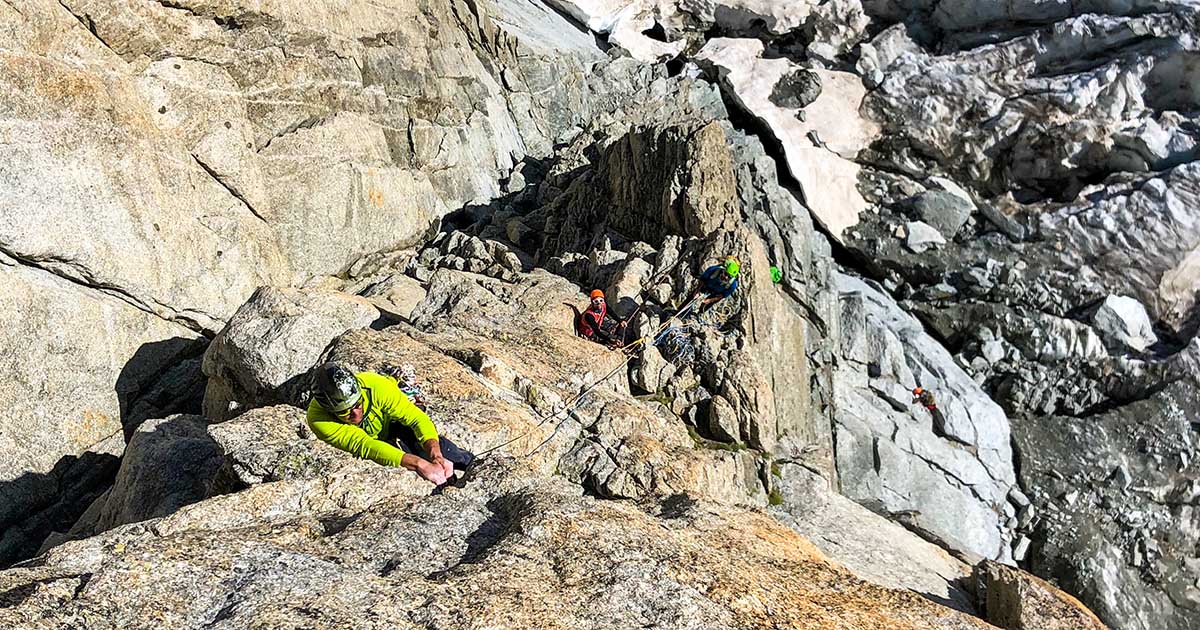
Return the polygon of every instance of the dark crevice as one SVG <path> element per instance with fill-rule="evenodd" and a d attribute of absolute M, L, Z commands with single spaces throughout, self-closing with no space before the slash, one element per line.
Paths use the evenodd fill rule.
<path fill-rule="evenodd" d="M 52 257 L 37 257 L 24 255 L 0 245 L 0 254 L 23 266 L 41 271 L 89 290 L 97 291 L 120 300 L 141 311 L 166 321 L 192 330 L 209 338 L 215 335 L 215 331 L 207 328 L 197 320 L 180 312 L 175 312 L 170 315 L 165 315 L 157 311 L 146 301 L 121 287 L 96 280 L 89 269 L 72 260 Z M 73 269 L 79 276 L 65 272 L 63 268 Z M 172 309 L 155 301 L 156 305 L 168 311 Z"/>
<path fill-rule="evenodd" d="M 74 590 L 73 598 L 78 596 L 83 587 L 85 587 L 92 577 L 92 573 L 79 573 L 39 579 L 10 588 L 0 593 L 0 609 L 14 608 L 19 606 L 35 593 L 40 585 L 52 584 L 64 580 L 76 579 L 82 581 Z"/>
<path fill-rule="evenodd" d="M 209 16 L 200 13 L 188 7 L 172 1 L 170 0 L 151 0 L 165 8 L 182 11 L 187 13 L 193 16 L 208 19 Z"/>
<path fill-rule="evenodd" d="M 26 472 L 11 481 L 0 482 L 0 569 L 34 557 L 46 538 L 54 532 L 66 532 L 90 505 L 113 484 L 119 465 L 119 459 L 114 455 L 85 451 L 80 456 L 66 455 L 59 459 L 52 469 L 44 473 Z"/>
<path fill-rule="evenodd" d="M 225 30 L 236 30 L 244 28 L 248 25 L 242 16 L 231 16 L 211 15 L 200 12 L 192 8 L 178 2 L 170 0 L 152 0 L 165 8 L 184 12 L 194 17 L 206 20 L 210 20 Z"/>
<path fill-rule="evenodd" d="M 1085 419 L 1095 416 L 1110 413 L 1131 405 L 1149 400 L 1176 382 L 1180 381 L 1184 377 L 1174 377 L 1151 384 L 1139 390 L 1136 396 L 1119 398 L 1112 397 L 1075 413 L 1064 413 L 1060 411 L 1054 415 L 1081 419 Z"/>
<path fill-rule="evenodd" d="M 120 55 L 113 47 L 98 34 L 95 24 L 90 15 L 84 14 L 82 15 L 78 14 L 62 0 L 58 0 L 58 3 L 66 10 L 90 33 L 104 46 L 115 54 Z"/>
<path fill-rule="evenodd" d="M 312 116 L 296 123 L 290 125 L 278 132 L 270 138 L 262 145 L 255 150 L 259 153 L 269 148 L 274 141 L 303 129 L 310 129 L 323 123 L 324 121 L 324 116 Z"/>
<path fill-rule="evenodd" d="M 655 21 L 652 27 L 642 31 L 642 35 L 660 42 L 666 43 L 670 43 L 664 28 L 659 22 Z"/>
<path fill-rule="evenodd" d="M 326 537 L 335 536 L 343 532 L 361 518 L 361 514 L 346 516 L 335 516 L 320 518 L 319 521 L 322 527 L 322 535 Z"/>
<path fill-rule="evenodd" d="M 1046 79 L 1090 72 L 1112 63 L 1119 61 L 1122 56 L 1171 45 L 1172 41 L 1147 35 L 1142 35 L 1121 43 L 1114 47 L 1093 51 L 1066 59 L 1049 57 L 1037 60 L 1037 68 L 1030 78 L 1039 78 Z"/>
<path fill-rule="evenodd" d="M 223 188 L 242 203 L 256 218 L 265 223 L 266 219 L 262 216 L 244 196 L 244 195 L 233 186 L 225 181 L 225 179 L 205 163 L 200 157 L 193 153 L 191 155 L 196 163 L 216 182 Z"/>
<path fill-rule="evenodd" d="M 802 186 L 789 170 L 784 146 L 767 125 L 751 112 L 742 107 L 721 84 L 719 78 L 710 76 L 710 81 L 721 87 L 719 91 L 729 115 L 728 120 L 735 129 L 758 139 L 762 145 L 765 153 L 775 162 L 778 185 L 796 198 L 809 212 L 813 219 L 813 228 L 825 237 L 831 247 L 834 260 L 838 265 L 855 270 L 865 276 L 877 280 L 881 278 L 875 269 L 863 264 L 858 254 L 842 245 L 838 239 L 828 232 L 809 208 Z"/>

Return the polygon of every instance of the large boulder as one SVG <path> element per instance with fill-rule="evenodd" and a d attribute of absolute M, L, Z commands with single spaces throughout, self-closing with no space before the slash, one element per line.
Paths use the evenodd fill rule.
<path fill-rule="evenodd" d="M 1008 567 L 992 562 L 983 562 L 977 570 L 980 586 L 985 594 L 986 620 L 1005 630 L 1086 630 L 1103 630 L 1107 628 L 1094 614 L 1076 599 L 1044 580 L 1013 567 Z"/>
<path fill-rule="evenodd" d="M 70 537 L 88 537 L 124 524 L 165 516 L 186 505 L 233 488 L 232 480 L 224 475 L 225 461 L 222 449 L 207 433 L 207 424 L 202 417 L 191 415 L 179 415 L 145 422 L 138 429 L 128 444 L 113 486 L 93 504 L 69 532 Z"/>
<path fill-rule="evenodd" d="M 214 339 L 205 353 L 203 368 L 208 380 L 204 406 L 205 415 L 214 423 L 226 420 L 249 408 L 279 403 L 302 404 L 308 389 L 308 374 L 333 339 L 349 330 L 366 327 L 381 319 L 380 311 L 366 299 L 333 291 L 264 288 L 255 292 Z"/>
<path fill-rule="evenodd" d="M 287 404 L 250 410 L 232 420 L 207 427 L 209 436 L 220 449 L 225 459 L 226 473 L 238 484 L 244 486 L 293 479 L 313 479 L 330 472 L 352 460 L 350 456 L 317 440 L 308 427 L 305 411 Z"/>
<path fill-rule="evenodd" d="M 1153 331 L 1153 326 L 1144 306 L 1135 299 L 1124 296 L 1109 295 L 1098 307 L 1092 317 L 1093 324 L 1110 346 L 1118 351 L 1122 350 L 1143 351 L 1158 341 Z"/>

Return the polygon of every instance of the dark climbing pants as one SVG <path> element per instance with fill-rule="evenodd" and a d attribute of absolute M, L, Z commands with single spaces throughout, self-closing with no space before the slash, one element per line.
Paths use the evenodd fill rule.
<path fill-rule="evenodd" d="M 409 427 L 396 423 L 391 426 L 391 434 L 387 440 L 408 453 L 423 457 L 427 457 L 423 445 L 418 442 L 415 434 Z M 474 454 L 457 446 L 448 438 L 443 435 L 439 439 L 443 457 L 452 463 L 457 471 L 465 471 L 471 464 L 475 458 Z"/>

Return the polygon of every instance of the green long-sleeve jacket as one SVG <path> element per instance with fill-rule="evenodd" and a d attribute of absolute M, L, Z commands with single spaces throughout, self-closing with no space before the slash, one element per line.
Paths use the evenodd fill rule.
<path fill-rule="evenodd" d="M 314 399 L 307 408 L 307 424 L 318 438 L 335 447 L 361 458 L 369 459 L 383 465 L 400 466 L 404 451 L 386 442 L 390 436 L 393 422 L 411 428 L 420 444 L 439 437 L 429 417 L 414 404 L 400 391 L 396 382 L 392 378 L 369 372 L 362 372 L 355 375 L 362 389 L 364 413 L 363 422 L 358 426 L 339 422 L 334 415 L 322 408 Z"/>

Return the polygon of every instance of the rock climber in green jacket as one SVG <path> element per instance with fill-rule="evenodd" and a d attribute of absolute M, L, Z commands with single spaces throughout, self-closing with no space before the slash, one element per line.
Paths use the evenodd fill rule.
<path fill-rule="evenodd" d="M 389 466 L 403 466 L 437 485 L 442 485 L 452 478 L 455 469 L 465 470 L 474 459 L 474 455 L 458 447 L 445 437 L 440 437 L 428 415 L 417 407 L 399 388 L 395 379 L 370 372 L 354 373 L 344 365 L 333 362 L 320 366 L 314 375 L 313 396 L 307 410 L 307 424 L 319 439 L 345 452 Z"/>

